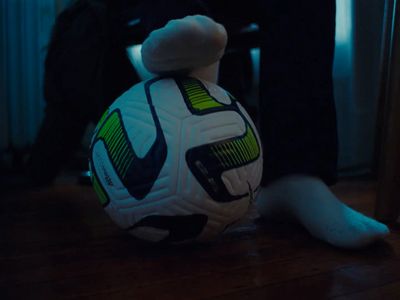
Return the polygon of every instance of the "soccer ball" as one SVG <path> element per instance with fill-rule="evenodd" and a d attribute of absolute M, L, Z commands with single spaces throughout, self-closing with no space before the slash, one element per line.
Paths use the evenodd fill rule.
<path fill-rule="evenodd" d="M 259 136 L 253 123 L 244 109 L 230 94 L 220 87 L 212 83 L 189 77 L 158 77 L 135 85 L 122 95 L 110 106 L 101 119 L 95 130 L 90 149 L 90 166 L 93 186 L 105 210 L 115 223 L 140 239 L 156 242 L 181 242 L 210 240 L 243 217 L 258 190 L 262 173 L 262 150 Z"/>

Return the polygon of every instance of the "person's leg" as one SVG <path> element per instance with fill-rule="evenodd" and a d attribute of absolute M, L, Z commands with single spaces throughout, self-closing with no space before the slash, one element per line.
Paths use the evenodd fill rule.
<path fill-rule="evenodd" d="M 33 186 L 42 186 L 51 184 L 65 164 L 74 154 L 81 144 L 81 139 L 90 120 L 88 116 L 83 115 L 77 110 L 72 108 L 59 105 L 48 104 L 46 110 L 46 114 L 32 149 L 27 167 L 27 174 Z"/>
<path fill-rule="evenodd" d="M 304 225 L 312 235 L 333 245 L 341 247 L 359 247 L 370 243 L 388 233 L 387 227 L 351 209 L 336 198 L 327 185 L 332 184 L 336 181 L 337 147 L 336 119 L 333 95 L 332 69 L 333 59 L 335 24 L 335 1 L 294 1 L 280 0 L 266 2 L 260 1 L 266 6 L 262 9 L 268 12 L 268 18 L 261 23 L 262 34 L 261 49 L 261 68 L 260 81 L 261 87 L 260 120 L 261 134 L 264 144 L 264 169 L 263 188 L 258 198 L 257 203 L 260 214 L 267 218 L 290 216 Z"/>
<path fill-rule="evenodd" d="M 176 72 L 180 71 L 184 73 L 190 70 L 192 75 L 216 82 L 219 63 L 213 64 L 222 57 L 227 41 L 225 36 L 239 32 L 246 24 L 255 19 L 254 11 L 258 11 L 254 8 L 255 0 L 250 0 L 245 7 L 237 2 L 200 0 L 194 1 L 175 1 L 153 0 L 146 3 L 142 20 L 145 30 L 149 36 L 144 42 L 142 51 L 143 59 L 148 68 L 155 73 Z M 241 95 L 243 87 L 240 83 L 241 74 L 236 74 L 243 69 L 235 65 L 230 61 L 222 60 L 222 66 L 224 71 L 220 83 L 229 87 L 235 86 L 235 96 Z M 209 17 L 216 22 L 210 22 L 201 17 L 191 18 L 189 23 L 186 16 L 201 15 Z M 216 26 L 217 22 L 224 26 Z"/>
<path fill-rule="evenodd" d="M 267 17 L 261 24 L 261 31 L 260 106 L 262 117 L 260 124 L 262 137 L 265 142 L 264 183 L 268 183 L 282 176 L 299 172 L 320 177 L 328 184 L 336 182 L 337 146 L 336 118 L 333 97 L 332 68 L 334 47 L 335 19 L 335 0 L 323 1 L 307 1 L 273 0 L 264 3 L 271 3 L 262 9 L 267 11 Z"/>
<path fill-rule="evenodd" d="M 194 15 L 175 20 L 171 20 L 162 28 L 152 31 L 148 37 L 144 42 L 142 48 L 142 53 L 143 63 L 149 71 L 158 74 L 185 74 L 204 79 L 213 82 L 217 82 L 218 63 L 224 52 L 227 39 L 226 31 L 223 26 L 215 22 L 208 17 L 200 15 Z"/>

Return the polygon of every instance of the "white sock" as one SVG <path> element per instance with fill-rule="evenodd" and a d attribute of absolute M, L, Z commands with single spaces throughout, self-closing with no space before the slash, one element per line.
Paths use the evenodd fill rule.
<path fill-rule="evenodd" d="M 354 210 L 343 203 L 333 194 L 323 181 L 314 177 L 298 175 L 294 175 L 285 177 L 274 182 L 261 190 L 256 202 L 260 215 L 268 219 L 285 218 L 293 218 L 299 222 L 315 237 L 338 247 L 349 248 L 356 248 L 364 246 L 384 237 L 390 232 L 387 226 Z"/>
<path fill-rule="evenodd" d="M 176 20 L 169 21 L 164 27 L 153 31 L 143 43 L 141 52 L 144 66 L 152 73 L 161 74 L 180 73 L 189 74 L 213 82 L 217 82 L 218 66 L 218 62 L 224 53 L 227 40 L 227 34 L 225 28 L 208 17 L 200 15 L 195 15 Z"/>

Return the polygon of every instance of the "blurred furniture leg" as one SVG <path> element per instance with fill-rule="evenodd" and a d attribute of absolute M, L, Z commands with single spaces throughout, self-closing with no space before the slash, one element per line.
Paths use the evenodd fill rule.
<path fill-rule="evenodd" d="M 378 187 L 375 211 L 375 217 L 379 220 L 386 222 L 394 222 L 399 218 L 400 212 L 400 19 L 400 0 L 386 0 L 386 7 L 385 26 L 383 38 L 382 76 L 380 98 L 380 111 L 379 116 L 381 120 L 380 136 L 378 138 L 379 163 L 378 170 Z"/>

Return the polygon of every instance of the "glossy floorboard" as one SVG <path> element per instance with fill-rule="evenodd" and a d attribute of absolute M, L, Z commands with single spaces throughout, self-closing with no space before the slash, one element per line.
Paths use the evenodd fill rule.
<path fill-rule="evenodd" d="M 168 247 L 152 246 L 137 242 L 126 233 L 115 226 L 105 214 L 91 188 L 72 184 L 59 184 L 51 188 L 2 196 L 0 208 L 0 299 L 217 299 L 400 299 L 400 227 L 392 226 L 392 233 L 385 241 L 358 251 L 340 250 L 313 239 L 301 228 L 295 225 L 266 223 L 259 219 L 256 212 L 252 210 L 240 226 L 226 233 L 218 240 L 209 244 Z M 374 182 L 362 181 L 348 181 L 337 184 L 335 191 L 346 203 L 368 215 L 372 215 L 376 187 Z"/>

